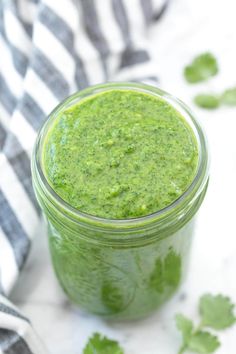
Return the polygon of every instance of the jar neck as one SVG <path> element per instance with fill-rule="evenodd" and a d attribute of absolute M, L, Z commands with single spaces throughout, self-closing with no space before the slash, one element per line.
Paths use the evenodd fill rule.
<path fill-rule="evenodd" d="M 201 205 L 207 189 L 208 180 L 206 180 L 202 187 L 196 190 L 186 199 L 180 203 L 176 203 L 176 207 L 168 212 L 159 216 L 151 215 L 137 219 L 121 220 L 110 220 L 104 223 L 98 218 L 87 216 L 78 217 L 63 209 L 52 200 L 45 192 L 36 177 L 37 172 L 34 168 L 33 176 L 34 180 L 34 187 L 38 201 L 52 225 L 63 230 L 73 235 L 74 238 L 78 237 L 85 240 L 90 243 L 101 244 L 114 246 L 116 244 L 127 246 L 134 245 L 134 246 L 151 243 L 155 240 L 160 240 L 173 234 L 183 227 L 189 220 L 193 218 Z"/>

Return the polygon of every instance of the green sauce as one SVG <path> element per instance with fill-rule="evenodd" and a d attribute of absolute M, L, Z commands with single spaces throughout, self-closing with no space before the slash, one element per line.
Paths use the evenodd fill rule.
<path fill-rule="evenodd" d="M 80 211 L 100 217 L 114 219 L 126 219 L 144 216 L 158 211 L 173 203 L 189 186 L 195 177 L 198 161 L 198 148 L 192 129 L 178 111 L 163 99 L 145 93 L 128 90 L 113 89 L 84 99 L 61 112 L 56 118 L 45 139 L 43 150 L 43 166 L 45 174 L 51 186 L 59 196 L 72 206 Z"/>
<path fill-rule="evenodd" d="M 187 269 L 195 215 L 203 200 L 207 187 L 207 164 L 208 156 L 201 130 L 184 107 L 171 98 L 169 104 L 162 96 L 161 91 L 141 84 L 107 84 L 89 88 L 70 97 L 55 110 L 42 130 L 33 156 L 32 169 L 34 186 L 37 198 L 47 219 L 49 242 L 54 267 L 61 285 L 70 299 L 82 308 L 98 315 L 116 319 L 131 319 L 143 317 L 155 310 L 173 294 L 182 282 Z M 168 211 L 142 219 L 141 217 L 158 211 L 168 206 L 181 196 L 192 183 L 192 188 Z M 43 174 L 54 191 L 67 203 L 78 210 L 87 214 L 76 213 L 58 198 L 54 198 L 51 190 L 45 182 L 39 167 L 43 169 Z M 184 111 L 195 130 L 188 123 L 174 106 L 175 104 Z M 106 218 L 102 220 L 90 216 L 91 215 Z"/>

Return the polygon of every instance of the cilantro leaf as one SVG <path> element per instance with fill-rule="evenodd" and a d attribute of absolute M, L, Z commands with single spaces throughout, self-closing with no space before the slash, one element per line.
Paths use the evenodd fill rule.
<path fill-rule="evenodd" d="M 228 89 L 224 91 L 221 97 L 221 102 L 226 105 L 231 106 L 236 106 L 236 87 L 233 88 L 229 89 Z"/>
<path fill-rule="evenodd" d="M 236 320 L 235 316 L 233 312 L 234 306 L 229 298 L 225 296 L 219 295 L 214 296 L 210 294 L 205 294 L 200 299 L 199 306 L 199 310 L 202 317 L 202 326 L 208 326 L 212 328 L 217 330 L 222 329 L 229 327 L 234 324 Z"/>
<path fill-rule="evenodd" d="M 189 349 L 200 354 L 204 354 L 213 353 L 220 345 L 220 343 L 217 337 L 206 331 L 196 331 L 190 338 L 188 344 L 188 349 Z"/>
<path fill-rule="evenodd" d="M 195 58 L 190 65 L 186 66 L 184 70 L 184 75 L 186 80 L 190 83 L 195 83 L 199 82 L 204 81 L 218 73 L 218 66 L 216 58 L 210 53 L 208 52 L 200 55 Z"/>
<path fill-rule="evenodd" d="M 183 340 L 183 344 L 185 345 L 189 342 L 188 341 L 192 334 L 193 330 L 193 322 L 186 317 L 181 314 L 178 314 L 175 316 L 176 326 L 181 333 L 182 333 Z"/>
<path fill-rule="evenodd" d="M 217 95 L 209 94 L 200 94 L 196 96 L 195 96 L 194 100 L 195 104 L 202 108 L 209 109 L 214 109 L 220 106 L 220 100 L 218 96 Z"/>
<path fill-rule="evenodd" d="M 98 333 L 94 333 L 92 337 L 89 340 L 86 346 L 83 351 L 83 354 L 124 354 L 124 352 L 119 345 L 117 341 L 111 340 L 104 336 Z"/>

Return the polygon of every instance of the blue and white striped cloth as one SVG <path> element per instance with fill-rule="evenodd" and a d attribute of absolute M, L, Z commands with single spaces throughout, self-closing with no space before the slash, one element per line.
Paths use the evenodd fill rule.
<path fill-rule="evenodd" d="M 30 169 L 30 157 L 37 131 L 52 109 L 64 98 L 74 92 L 90 85 L 108 81 L 127 81 L 131 80 L 156 82 L 156 69 L 148 51 L 148 28 L 152 23 L 160 18 L 167 4 L 164 0 L 0 0 L 0 7 L 0 294 L 0 353 L 14 354 L 46 353 L 37 339 L 28 320 L 17 311 L 6 299 L 14 284 L 25 262 L 39 219 L 39 213 L 32 188 Z"/>

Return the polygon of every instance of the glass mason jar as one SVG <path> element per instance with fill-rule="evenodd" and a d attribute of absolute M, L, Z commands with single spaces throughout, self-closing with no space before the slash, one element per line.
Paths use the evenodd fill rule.
<path fill-rule="evenodd" d="M 109 318 L 122 319 L 134 319 L 145 316 L 155 310 L 175 292 L 181 283 L 187 270 L 191 243 L 194 229 L 194 217 L 204 198 L 208 182 L 208 155 L 205 137 L 200 126 L 189 109 L 179 100 L 159 89 L 146 85 L 134 83 L 109 83 L 90 87 L 71 96 L 56 107 L 47 120 L 39 133 L 35 146 L 32 159 L 32 168 L 33 184 L 38 201 L 47 220 L 50 250 L 55 271 L 61 285 L 70 300 L 91 313 Z M 114 220 L 97 217 L 81 212 L 75 209 L 58 196 L 49 184 L 42 168 L 42 147 L 48 131 L 60 112 L 86 97 L 112 89 L 129 89 L 160 97 L 167 101 L 179 111 L 191 127 L 195 135 L 198 146 L 199 158 L 196 176 L 188 188 L 175 202 L 163 209 L 145 217 L 123 220 Z"/>

